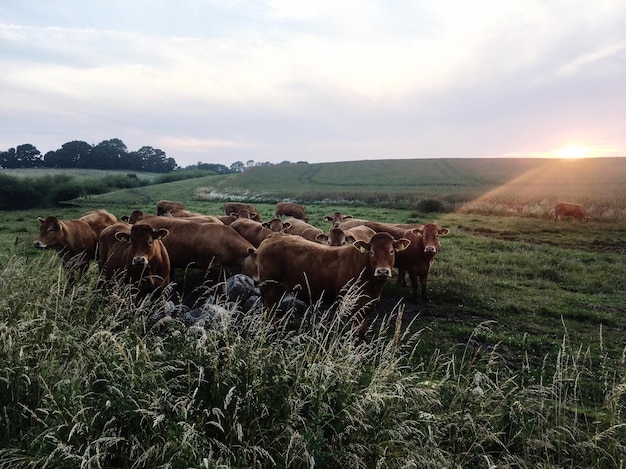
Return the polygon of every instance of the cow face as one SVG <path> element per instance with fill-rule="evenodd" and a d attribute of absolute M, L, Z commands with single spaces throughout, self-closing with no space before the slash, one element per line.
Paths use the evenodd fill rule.
<path fill-rule="evenodd" d="M 64 234 L 62 226 L 57 216 L 49 216 L 45 219 L 39 217 L 38 219 L 40 223 L 40 231 L 39 238 L 33 242 L 34 247 L 41 249 L 52 248 L 60 248 L 64 246 Z"/>
<path fill-rule="evenodd" d="M 424 246 L 424 252 L 428 254 L 436 254 L 440 249 L 439 237 L 447 235 L 449 232 L 449 228 L 441 228 L 435 223 L 430 223 L 421 228 L 416 228 L 411 231 L 415 234 L 421 234 Z"/>
<path fill-rule="evenodd" d="M 391 277 L 393 268 L 395 261 L 395 253 L 406 249 L 411 243 L 410 239 L 402 238 L 396 240 L 388 233 L 382 232 L 374 234 L 369 242 L 359 241 L 354 242 L 353 246 L 361 252 L 368 255 L 368 259 L 369 267 L 375 278 L 384 280 Z"/>
<path fill-rule="evenodd" d="M 154 229 L 148 225 L 133 225 L 130 234 L 123 232 L 116 232 L 115 237 L 118 241 L 130 244 L 132 256 L 131 265 L 138 265 L 147 266 L 153 255 L 153 249 L 154 241 L 163 239 L 170 232 L 166 229 Z"/>
<path fill-rule="evenodd" d="M 282 232 L 285 226 L 280 218 L 275 218 L 268 222 L 264 222 L 262 225 L 267 228 L 274 232 Z"/>

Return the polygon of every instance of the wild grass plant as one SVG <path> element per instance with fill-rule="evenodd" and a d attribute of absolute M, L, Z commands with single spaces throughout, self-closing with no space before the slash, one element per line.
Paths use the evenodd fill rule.
<path fill-rule="evenodd" d="M 626 462 L 626 383 L 623 372 L 607 363 L 600 332 L 596 351 L 571 343 L 565 324 L 559 353 L 546 355 L 539 367 L 524 359 L 516 369 L 502 359 L 499 345 L 490 346 L 491 322 L 482 323 L 473 331 L 467 343 L 454 348 L 423 350 L 419 344 L 429 331 L 404 324 L 401 304 L 370 330 L 364 342 L 356 341 L 351 323 L 326 315 L 313 305 L 301 319 L 289 315 L 270 321 L 260 313 L 241 313 L 237 304 L 228 303 L 217 294 L 206 293 L 221 305 L 221 314 L 203 324 L 188 324 L 181 315 L 168 316 L 161 298 L 137 302 L 130 289 L 121 286 L 99 291 L 93 271 L 82 282 L 70 287 L 55 257 L 41 256 L 30 260 L 20 257 L 4 258 L 0 270 L 0 458 L 0 468 L 90 467 L 282 467 L 286 468 L 463 467 L 623 467 Z"/>

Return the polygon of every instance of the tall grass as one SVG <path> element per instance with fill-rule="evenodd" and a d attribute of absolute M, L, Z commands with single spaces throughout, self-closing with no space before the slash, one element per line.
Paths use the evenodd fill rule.
<path fill-rule="evenodd" d="M 98 290 L 93 270 L 83 283 L 70 288 L 56 258 L 41 256 L 35 259 L 3 258 L 0 270 L 0 451 L 0 468 L 90 467 L 290 467 L 360 468 L 411 467 L 623 467 L 626 463 L 626 380 L 622 371 L 609 367 L 602 351 L 602 333 L 598 334 L 599 354 L 570 343 L 566 328 L 558 355 L 546 355 L 540 368 L 535 370 L 527 359 L 515 370 L 502 360 L 497 347 L 483 346 L 490 333 L 489 323 L 480 324 L 467 343 L 449 350 L 421 350 L 420 339 L 431 331 L 404 327 L 401 306 L 371 328 L 364 343 L 354 339 L 350 322 L 336 320 L 312 307 L 302 319 L 288 316 L 270 322 L 260 314 L 239 312 L 238 306 L 208 292 L 221 306 L 221 314 L 203 325 L 188 325 L 177 308 L 171 317 L 162 298 L 137 303 L 130 289 L 121 286 L 105 291 Z"/>

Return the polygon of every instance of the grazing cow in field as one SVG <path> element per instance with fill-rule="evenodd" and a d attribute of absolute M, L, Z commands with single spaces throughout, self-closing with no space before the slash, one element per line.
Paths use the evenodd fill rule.
<path fill-rule="evenodd" d="M 49 216 L 45 219 L 39 217 L 40 227 L 40 235 L 33 243 L 34 247 L 41 249 L 53 249 L 57 251 L 65 267 L 73 273 L 70 279 L 72 282 L 77 276 L 84 275 L 89 265 L 89 261 L 95 259 L 99 234 L 107 226 L 117 222 L 116 217 L 104 210 L 98 210 L 84 214 L 80 219 L 62 220 L 55 216 Z"/>
<path fill-rule="evenodd" d="M 331 227 L 338 227 L 340 223 L 353 218 L 352 216 L 348 215 L 343 215 L 339 212 L 335 212 L 333 216 L 332 217 L 328 216 L 323 217 L 325 220 L 330 222 L 331 223 Z"/>
<path fill-rule="evenodd" d="M 161 200 L 156 203 L 157 215 L 161 216 L 166 214 L 170 211 L 175 210 L 186 210 L 186 206 L 179 202 L 167 200 Z"/>
<path fill-rule="evenodd" d="M 308 223 L 309 219 L 305 212 L 304 208 L 300 205 L 296 203 L 290 202 L 278 202 L 275 207 L 275 217 L 280 219 L 283 215 L 288 216 L 303 220 Z"/>
<path fill-rule="evenodd" d="M 571 216 L 573 220 L 577 220 L 583 222 L 588 222 L 590 218 L 587 214 L 586 210 L 582 205 L 574 203 L 558 202 L 554 205 L 553 213 L 554 221 L 559 221 L 561 217 L 566 216 Z"/>
<path fill-rule="evenodd" d="M 316 242 L 317 235 L 324 234 L 322 230 L 304 221 L 297 218 L 290 217 L 285 220 L 284 223 L 285 226 L 283 231 L 288 234 L 294 235 L 298 235 L 310 241 Z"/>
<path fill-rule="evenodd" d="M 386 233 L 377 233 L 368 242 L 358 241 L 351 245 L 333 247 L 311 242 L 300 237 L 284 234 L 277 234 L 267 238 L 257 249 L 257 259 L 261 296 L 264 306 L 271 309 L 278 305 L 283 294 L 297 289 L 297 296 L 306 301 L 315 302 L 320 299 L 324 301 L 334 301 L 348 287 L 350 282 L 356 282 L 362 290 L 352 309 L 353 314 L 361 312 L 362 320 L 358 331 L 359 337 L 363 336 L 369 325 L 371 310 L 380 297 L 383 285 L 387 279 L 391 277 L 396 254 L 411 245 L 408 239 L 394 240 L 392 236 Z"/>
<path fill-rule="evenodd" d="M 168 236 L 162 241 L 168 251 L 172 268 L 186 268 L 193 265 L 202 269 L 206 275 L 211 268 L 221 268 L 228 276 L 232 273 L 242 273 L 256 279 L 257 273 L 254 256 L 255 250 L 254 246 L 231 227 L 220 223 L 195 223 L 182 218 L 149 216 L 140 220 L 136 224 L 148 224 L 156 229 L 166 228 L 169 232 Z"/>
<path fill-rule="evenodd" d="M 250 213 L 248 217 L 260 222 L 262 221 L 257 209 L 253 205 L 245 203 L 227 202 L 223 207 L 225 215 L 238 214 L 240 210 L 246 210 Z"/>
<path fill-rule="evenodd" d="M 193 212 L 186 209 L 175 208 L 177 209 L 173 209 L 169 210 L 163 214 L 162 215 L 178 217 L 182 217 L 183 218 L 187 217 L 204 216 L 203 214 L 197 212 Z"/>
<path fill-rule="evenodd" d="M 244 238 L 250 242 L 254 247 L 258 247 L 264 239 L 276 232 L 279 232 L 283 230 L 284 225 L 280 219 L 276 218 L 268 222 L 260 223 L 250 219 L 243 218 L 232 222 L 230 226 Z"/>
<path fill-rule="evenodd" d="M 322 244 L 327 244 L 330 246 L 341 246 L 347 244 L 352 244 L 356 241 L 360 240 L 361 241 L 369 242 L 370 238 L 376 233 L 374 230 L 366 226 L 362 225 L 363 226 L 356 226 L 352 228 L 344 230 L 340 228 L 332 227 L 329 231 L 328 235 L 324 234 L 318 235 L 315 239 Z"/>
<path fill-rule="evenodd" d="M 409 225 L 401 224 L 397 225 L 373 221 L 352 219 L 340 224 L 341 228 L 353 227 L 360 223 L 371 228 L 377 232 L 387 232 L 395 238 L 405 237 L 411 241 L 409 248 L 396 255 L 395 265 L 398 269 L 398 281 L 399 285 L 405 285 L 405 273 L 409 274 L 412 290 L 413 301 L 418 304 L 418 278 L 421 286 L 421 297 L 422 301 L 428 301 L 427 282 L 430 269 L 440 248 L 439 237 L 449 234 L 449 228 L 440 228 L 435 222 L 424 225 Z M 408 229 L 404 226 L 415 226 Z"/>
<path fill-rule="evenodd" d="M 117 274 L 123 272 L 125 280 L 137 285 L 141 294 L 145 295 L 164 287 L 170 282 L 170 263 L 168 253 L 161 240 L 169 233 L 166 229 L 156 230 L 146 224 L 129 225 L 125 223 L 118 223 L 107 228 L 100 234 L 100 242 L 99 263 L 101 272 L 106 279 L 111 279 Z"/>

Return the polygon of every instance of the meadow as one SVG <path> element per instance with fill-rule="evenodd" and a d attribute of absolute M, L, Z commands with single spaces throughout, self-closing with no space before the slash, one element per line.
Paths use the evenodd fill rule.
<path fill-rule="evenodd" d="M 460 161 L 390 162 L 382 169 L 379 162 L 259 167 L 237 176 L 213 176 L 114 192 L 75 201 L 54 213 L 69 219 L 91 208 L 106 208 L 118 216 L 137 208 L 154 213 L 156 199 L 179 200 L 195 211 L 218 214 L 225 199 L 253 201 L 264 218 L 270 218 L 277 198 L 302 201 L 314 225 L 327 230 L 323 217 L 337 211 L 357 217 L 402 223 L 433 221 L 449 228 L 429 280 L 430 302 L 417 306 L 404 299 L 409 292 L 390 281 L 385 287 L 377 318 L 362 344 L 354 340 L 349 327 L 312 308 L 304 319 L 267 322 L 260 315 L 243 314 L 219 295 L 219 288 L 207 284 L 201 297 L 223 306 L 223 318 L 211 325 L 190 327 L 175 314 L 155 324 L 149 320 L 166 307 L 162 301 L 136 303 L 124 285 L 105 293 L 96 288 L 97 272 L 94 266 L 81 284 L 71 289 L 53 253 L 36 251 L 31 246 L 37 234 L 39 211 L 1 213 L 0 241 L 0 467 L 596 467 L 617 468 L 626 466 L 626 272 L 625 165 L 620 158 L 597 161 Z M 589 224 L 551 220 L 550 208 L 556 199 L 578 201 L 592 209 Z M 184 284 L 184 272 L 175 278 Z"/>

